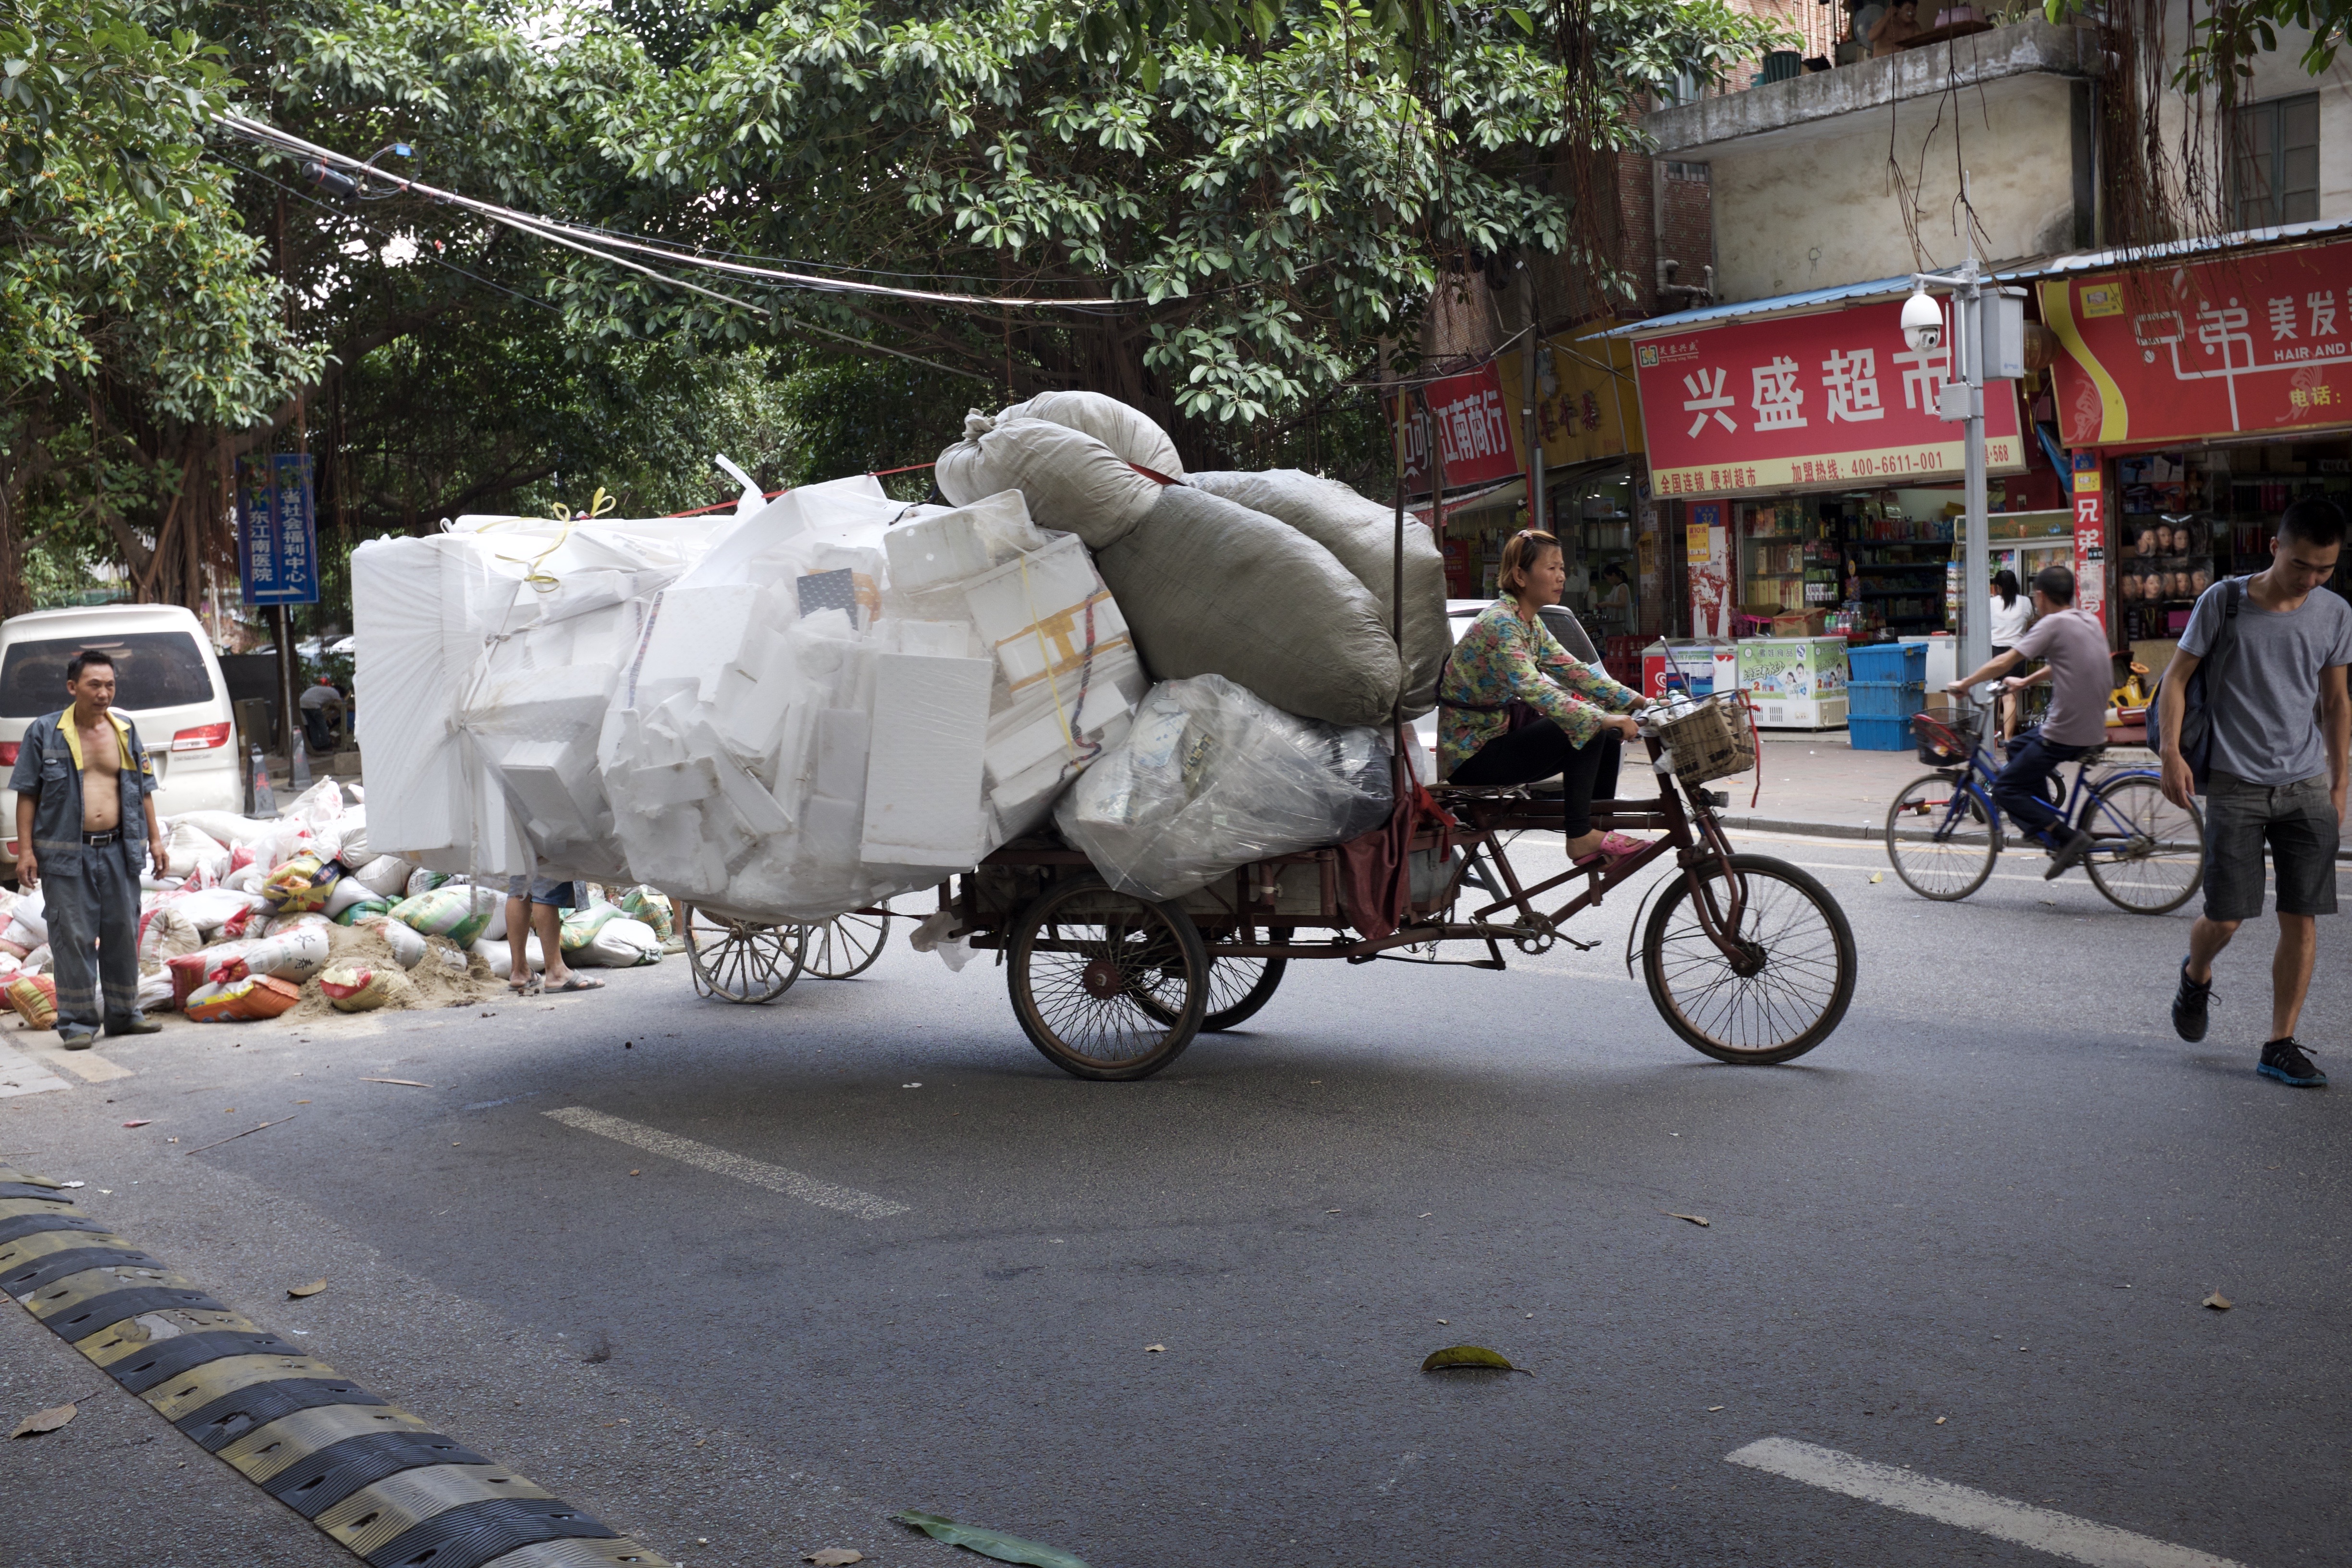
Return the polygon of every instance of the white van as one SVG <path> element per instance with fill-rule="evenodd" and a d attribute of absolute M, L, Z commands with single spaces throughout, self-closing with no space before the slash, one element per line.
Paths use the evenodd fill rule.
<path fill-rule="evenodd" d="M 135 723 L 157 773 L 156 808 L 160 816 L 202 809 L 241 811 L 242 796 L 232 704 L 218 662 L 195 615 L 180 606 L 117 605 L 36 612 L 0 622 L 0 782 L 14 769 L 25 731 L 33 721 L 68 706 L 67 667 L 84 649 L 100 649 L 112 657 L 117 679 L 116 709 Z M 9 873 L 16 856 L 16 793 L 0 786 L 0 823 L 5 823 Z"/>

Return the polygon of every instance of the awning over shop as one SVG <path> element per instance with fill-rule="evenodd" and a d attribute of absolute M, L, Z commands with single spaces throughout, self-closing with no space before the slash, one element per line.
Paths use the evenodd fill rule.
<path fill-rule="evenodd" d="M 1515 476 L 1509 479 L 1470 489 L 1447 497 L 1444 504 L 1444 517 L 1448 522 L 1465 514 L 1517 506 L 1526 500 L 1527 488 L 1524 476 Z M 1419 505 L 1408 507 L 1408 514 L 1427 524 L 1431 521 L 1431 505 L 1425 500 Z"/>

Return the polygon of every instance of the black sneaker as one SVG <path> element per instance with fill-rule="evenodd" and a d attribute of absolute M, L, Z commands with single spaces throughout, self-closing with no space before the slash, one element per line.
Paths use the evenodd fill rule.
<path fill-rule="evenodd" d="M 2263 1048 L 2258 1068 L 2260 1073 L 2293 1087 L 2305 1088 L 2325 1087 L 2327 1081 L 2326 1074 L 2305 1055 L 2305 1050 L 2294 1037 L 2269 1041 Z"/>
<path fill-rule="evenodd" d="M 2179 984 L 2171 1006 L 2172 1020 L 2178 1035 L 2186 1041 L 2196 1042 L 2204 1039 L 2209 1025 L 2209 1005 L 2211 998 L 2211 982 L 2193 982 L 2188 972 L 2188 958 L 2183 959 L 2180 968 Z"/>
<path fill-rule="evenodd" d="M 2082 861 L 2093 847 L 2095 841 L 2089 832 L 2075 830 L 2053 851 L 2053 863 L 2044 874 L 2046 879 L 2054 879 Z"/>

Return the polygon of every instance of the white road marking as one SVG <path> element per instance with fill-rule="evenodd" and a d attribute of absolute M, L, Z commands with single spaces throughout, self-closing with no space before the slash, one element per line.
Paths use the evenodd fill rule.
<path fill-rule="evenodd" d="M 1846 1495 L 1990 1535 L 2097 1568 L 2245 1568 L 2234 1561 L 1853 1456 L 1837 1450 L 1776 1436 L 1759 1440 L 1726 1456 L 1727 1460 Z"/>
<path fill-rule="evenodd" d="M 569 1126 L 815 1205 L 866 1219 L 881 1219 L 909 1211 L 909 1205 L 865 1192 L 824 1182 L 792 1170 L 578 1106 L 552 1109 L 542 1114 Z"/>

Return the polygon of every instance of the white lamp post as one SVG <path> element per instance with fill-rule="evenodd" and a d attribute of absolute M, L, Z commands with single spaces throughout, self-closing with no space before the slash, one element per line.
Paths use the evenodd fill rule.
<path fill-rule="evenodd" d="M 1964 521 L 1957 668 L 1960 673 L 1979 668 L 1990 658 L 1989 595 L 1981 583 L 1990 551 L 1984 388 L 1989 381 L 2012 381 L 2022 374 L 2023 290 L 1998 287 L 1981 274 L 1971 245 L 1969 256 L 1957 274 L 1915 273 L 1914 292 L 1904 303 L 1901 320 L 1907 345 L 1916 352 L 1950 345 L 1952 375 L 1942 386 L 1937 413 L 1947 422 L 1964 422 Z M 1951 289 L 1956 318 L 1948 334 L 1942 310 L 1927 290 L 1932 285 Z"/>

